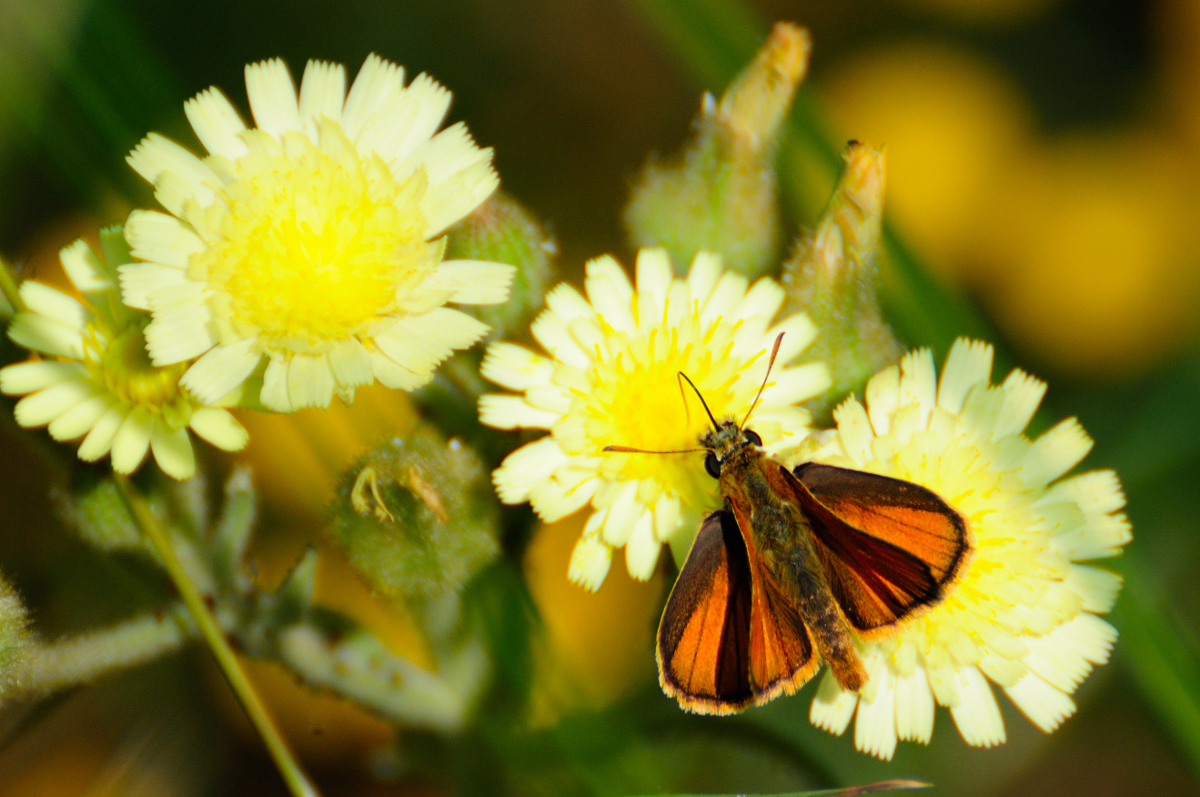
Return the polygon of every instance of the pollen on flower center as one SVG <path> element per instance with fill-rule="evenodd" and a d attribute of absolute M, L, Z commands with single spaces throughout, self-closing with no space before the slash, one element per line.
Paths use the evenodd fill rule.
<path fill-rule="evenodd" d="M 378 157 L 363 162 L 336 125 L 327 123 L 322 129 L 322 146 L 299 134 L 286 134 L 283 149 L 252 152 L 236 161 L 237 179 L 224 186 L 222 240 L 195 257 L 193 266 L 218 292 L 213 302 L 219 324 L 226 320 L 238 337 L 257 335 L 267 350 L 320 353 L 333 342 L 364 333 L 367 323 L 394 309 L 406 286 L 417 284 L 437 263 L 438 247 L 422 240 L 426 223 L 417 203 L 425 185 L 422 171 L 400 184 Z"/>
<path fill-rule="evenodd" d="M 739 373 L 726 352 L 719 351 L 712 340 L 694 339 L 685 332 L 665 346 L 655 344 L 655 334 L 648 340 L 629 340 L 612 359 L 598 361 L 593 368 L 593 391 L 576 399 L 584 404 L 586 414 L 594 420 L 589 429 L 592 441 L 598 449 L 611 445 L 622 445 L 659 451 L 695 448 L 701 435 L 711 424 L 694 392 L 684 384 L 682 391 L 678 374 L 682 372 L 694 381 L 715 417 L 719 419 L 735 411 L 739 405 L 733 390 Z M 661 457 L 620 455 L 613 460 L 621 465 L 613 473 L 628 479 L 640 479 L 654 475 L 660 478 L 664 470 Z M 700 473 L 697 467 L 686 469 L 690 477 Z M 685 486 L 673 485 L 678 493 Z"/>

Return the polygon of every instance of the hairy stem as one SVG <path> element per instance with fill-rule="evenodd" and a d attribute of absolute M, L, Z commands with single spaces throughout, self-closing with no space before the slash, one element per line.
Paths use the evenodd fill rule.
<path fill-rule="evenodd" d="M 22 663 L 25 671 L 20 681 L 23 692 L 40 697 L 71 686 L 89 682 L 117 670 L 138 666 L 178 649 L 198 633 L 184 604 L 178 603 L 165 610 L 135 617 L 104 629 L 91 631 L 52 643 L 34 645 Z"/>
<path fill-rule="evenodd" d="M 174 551 L 167 532 L 149 510 L 126 476 L 114 473 L 114 480 L 140 532 L 150 541 L 218 662 L 222 671 L 250 720 L 262 738 L 294 797 L 317 797 L 318 793 L 290 751 L 257 693 L 242 669 L 215 618 L 205 603 Z"/>

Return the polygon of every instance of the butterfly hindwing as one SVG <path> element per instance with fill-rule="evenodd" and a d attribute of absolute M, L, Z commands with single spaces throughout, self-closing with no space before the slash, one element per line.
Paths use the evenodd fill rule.
<path fill-rule="evenodd" d="M 704 520 L 665 607 L 658 632 L 657 653 L 661 686 L 667 694 L 677 698 L 684 707 L 700 713 L 724 714 L 741 710 L 753 702 L 750 678 L 751 575 L 745 544 L 732 514 L 719 510 Z"/>
<path fill-rule="evenodd" d="M 657 655 L 661 684 L 665 692 L 691 711 L 714 714 L 732 713 L 798 689 L 815 673 L 818 663 L 808 631 L 762 567 L 755 566 L 734 512 L 715 512 L 703 522 L 665 608 L 658 632 Z"/>
<path fill-rule="evenodd" d="M 852 625 L 862 632 L 884 629 L 919 608 L 936 602 L 942 596 L 942 586 L 954 577 L 967 551 L 965 524 L 961 516 L 932 491 L 910 482 L 864 472 L 810 463 L 795 468 L 796 495 L 819 543 L 832 593 Z"/>
<path fill-rule="evenodd" d="M 755 704 L 762 704 L 781 694 L 793 694 L 814 675 L 819 665 L 819 659 L 815 656 L 811 634 L 800 617 L 794 600 L 787 597 L 756 547 L 757 533 L 751 530 L 752 510 L 736 494 L 731 497 L 730 504 L 747 549 L 752 588 L 752 603 L 749 652 L 751 688 Z"/>

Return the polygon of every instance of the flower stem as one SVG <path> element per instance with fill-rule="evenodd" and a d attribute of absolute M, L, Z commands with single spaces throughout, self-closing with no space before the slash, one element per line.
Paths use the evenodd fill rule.
<path fill-rule="evenodd" d="M 125 475 L 114 473 L 114 480 L 140 532 L 150 541 L 196 622 L 229 684 L 264 742 L 294 797 L 319 797 L 319 793 L 298 764 L 236 658 L 217 622 L 183 567 L 170 542 L 168 532 L 158 522 Z"/>

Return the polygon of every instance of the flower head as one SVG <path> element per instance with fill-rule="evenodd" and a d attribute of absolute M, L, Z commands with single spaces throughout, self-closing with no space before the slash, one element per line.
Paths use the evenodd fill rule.
<path fill-rule="evenodd" d="M 840 735 L 857 712 L 856 747 L 885 759 L 892 756 L 898 739 L 928 742 L 932 733 L 935 703 L 948 707 L 965 741 L 978 747 L 1003 743 L 1006 731 L 989 680 L 999 686 L 1033 723 L 1048 733 L 1075 711 L 1070 695 L 1095 665 L 1106 662 L 1117 631 L 1097 615 L 1109 611 L 1122 584 L 1119 575 L 1079 562 L 1113 556 L 1132 538 L 1119 481 L 1112 471 L 1096 471 L 1060 478 L 1084 458 L 1092 443 L 1074 418 L 1062 422 L 1032 442 L 1022 434 L 1046 391 L 1043 383 L 1015 369 L 1001 385 L 991 385 L 992 349 L 985 343 L 958 340 L 937 383 L 930 351 L 915 351 L 871 379 L 865 391 L 865 406 L 851 397 L 835 411 L 837 428 L 809 459 L 903 479 L 932 489 L 966 520 L 970 553 L 959 575 L 945 589 L 945 598 L 930 610 L 900 623 L 892 637 L 858 643 L 870 679 L 860 694 L 845 691 L 827 673 L 809 712 L 814 724 Z"/>
<path fill-rule="evenodd" d="M 544 521 L 555 521 L 591 503 L 593 510 L 571 560 L 570 579 L 596 590 L 607 573 L 613 548 L 625 546 L 628 570 L 635 578 L 646 579 L 653 571 L 662 542 L 685 554 L 700 517 L 721 504 L 716 482 L 703 471 L 703 457 L 695 453 L 657 454 L 605 452 L 611 444 L 655 451 L 693 449 L 710 422 L 693 396 L 682 396 L 678 372 L 691 378 L 716 418 L 745 415 L 763 381 L 772 344 L 779 333 L 786 332 L 774 370 L 754 414 L 753 426 L 771 452 L 797 444 L 807 432 L 808 413 L 794 405 L 819 393 L 829 384 L 823 365 L 785 366 L 809 344 L 816 332 L 806 316 L 796 315 L 770 326 L 785 297 L 780 286 L 766 278 L 749 287 L 746 277 L 722 270 L 717 257 L 698 254 L 686 279 L 673 278 L 670 260 L 662 249 L 645 249 L 638 256 L 636 289 L 612 257 L 596 258 L 587 265 L 586 299 L 570 286 L 562 283 L 547 296 L 547 309 L 533 322 L 532 333 L 548 357 L 507 342 L 490 346 L 482 365 L 483 376 L 522 395 L 484 395 L 480 402 L 481 421 L 495 427 L 549 429 L 551 434 L 512 453 L 493 476 L 498 492 L 505 503 L 529 501 Z"/>
<path fill-rule="evenodd" d="M 41 358 L 0 369 L 0 391 L 9 395 L 27 395 L 16 404 L 15 418 L 22 427 L 49 425 L 49 434 L 58 441 L 84 437 L 77 456 L 86 461 L 96 461 L 111 452 L 113 468 L 123 474 L 137 469 L 149 448 L 164 472 L 177 479 L 189 478 L 196 470 L 188 429 L 225 451 L 242 449 L 248 440 L 245 430 L 227 411 L 198 402 L 180 383 L 185 365 L 159 367 L 151 364 L 146 354 L 144 332 L 148 317 L 120 305 L 114 270 L 100 261 L 84 241 L 78 241 L 61 251 L 62 265 L 75 287 L 90 301 L 88 305 L 54 288 L 28 279 L 19 291 L 29 311 L 16 314 L 7 332 L 14 342 L 41 354 Z"/>
<path fill-rule="evenodd" d="M 132 167 L 155 186 L 158 200 L 168 212 L 134 211 L 125 230 L 134 256 L 143 262 L 122 267 L 121 282 L 126 304 L 154 313 L 145 335 L 152 363 L 161 367 L 200 358 L 186 370 L 181 383 L 202 401 L 213 402 L 252 376 L 266 357 L 260 399 L 268 408 L 281 411 L 328 406 L 335 392 L 348 403 L 357 387 L 377 380 L 390 387 L 410 390 L 430 380 L 434 368 L 454 350 L 470 346 L 488 330 L 484 324 L 444 304 L 493 304 L 505 300 L 514 269 L 510 266 L 476 261 L 442 261 L 445 230 L 479 205 L 497 186 L 490 150 L 477 148 L 461 123 L 436 133 L 448 108 L 451 94 L 423 74 L 404 86 L 402 69 L 371 55 L 347 94 L 342 65 L 309 62 L 298 95 L 287 68 L 280 59 L 247 66 L 245 83 L 257 128 L 247 129 L 226 96 L 211 88 L 184 104 L 192 128 L 210 154 L 202 160 L 158 134 L 150 134 L 127 158 Z"/>

